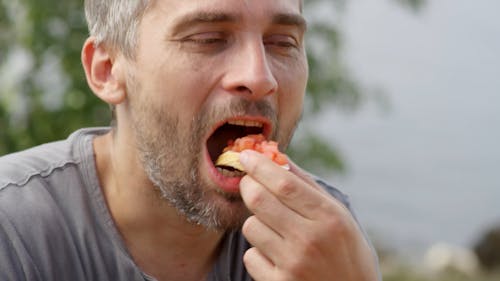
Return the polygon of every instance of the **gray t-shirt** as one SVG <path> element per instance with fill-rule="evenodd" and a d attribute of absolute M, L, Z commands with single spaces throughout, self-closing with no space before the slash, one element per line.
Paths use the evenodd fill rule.
<path fill-rule="evenodd" d="M 0 157 L 0 280 L 5 281 L 31 280 L 49 281 L 62 280 L 66 281 L 147 280 L 155 280 L 140 270 L 129 254 L 106 205 L 97 177 L 92 144 L 93 138 L 97 135 L 106 133 L 110 128 L 92 128 L 76 131 L 67 140 L 45 144 L 25 151 Z M 220 254 L 206 281 L 244 281 L 251 280 L 243 266 L 242 257 L 249 245 L 240 232 L 236 231 L 226 234 L 222 244 Z M 323 182 L 319 182 L 337 198 L 349 207 L 347 197 Z"/>

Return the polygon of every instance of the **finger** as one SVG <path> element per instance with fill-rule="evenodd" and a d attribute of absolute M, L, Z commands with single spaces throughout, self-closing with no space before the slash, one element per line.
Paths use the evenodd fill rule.
<path fill-rule="evenodd" d="M 298 176 L 281 168 L 269 159 L 259 153 L 249 150 L 244 150 L 240 155 L 240 161 L 246 170 L 247 175 L 256 180 L 277 197 L 279 201 L 305 218 L 316 219 L 318 215 L 323 214 L 325 208 L 329 209 L 333 207 L 332 198 L 315 188 L 308 182 L 302 179 Z"/>
<path fill-rule="evenodd" d="M 296 231 L 298 222 L 303 219 L 303 217 L 282 203 L 280 200 L 261 184 L 251 177 L 247 175 L 240 180 L 240 193 L 243 200 L 248 209 L 264 224 L 270 229 L 279 235 L 283 237 L 285 233 Z"/>
<path fill-rule="evenodd" d="M 264 255 L 257 248 L 253 247 L 253 248 L 248 249 L 245 253 L 243 257 L 243 261 L 248 272 L 252 278 L 256 281 L 261 281 L 272 280 L 272 276 L 274 271 L 274 264 Z"/>
<path fill-rule="evenodd" d="M 249 243 L 258 249 L 275 264 L 274 260 L 275 261 L 282 259 L 282 250 L 284 245 L 284 241 L 282 236 L 274 231 L 255 216 L 250 216 L 245 222 L 242 228 L 242 232 L 245 237 Z"/>

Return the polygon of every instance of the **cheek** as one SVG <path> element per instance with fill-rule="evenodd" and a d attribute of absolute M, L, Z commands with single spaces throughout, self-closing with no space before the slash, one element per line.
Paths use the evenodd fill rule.
<path fill-rule="evenodd" d="M 287 92 L 282 94 L 279 98 L 279 114 L 280 124 L 288 128 L 295 125 L 295 124 L 300 118 L 302 114 L 303 109 L 303 105 L 304 95 L 302 92 Z"/>
<path fill-rule="evenodd" d="M 283 79 L 280 84 L 278 100 L 279 106 L 279 118 L 281 135 L 279 140 L 281 145 L 280 149 L 285 150 L 289 143 L 298 122 L 299 122 L 302 115 L 306 84 L 307 84 L 307 71 L 297 70 L 297 72 L 288 72 L 285 77 L 280 77 Z"/>
<path fill-rule="evenodd" d="M 280 82 L 279 90 L 280 94 L 279 97 L 279 101 L 280 113 L 284 115 L 288 118 L 299 118 L 302 113 L 304 98 L 307 84 L 308 74 L 307 70 L 307 66 L 299 66 L 296 68 L 291 68 L 287 71 L 282 73 L 282 75 L 278 78 Z"/>
<path fill-rule="evenodd" d="M 204 70 L 205 66 L 200 65 L 191 61 L 180 58 L 172 58 L 177 61 L 170 60 L 151 72 L 152 73 L 149 87 L 150 93 L 156 96 L 155 100 L 159 104 L 156 106 L 161 106 L 167 109 L 173 114 L 178 115 L 181 122 L 191 122 L 196 113 L 200 110 L 208 97 L 210 92 L 211 72 Z"/>

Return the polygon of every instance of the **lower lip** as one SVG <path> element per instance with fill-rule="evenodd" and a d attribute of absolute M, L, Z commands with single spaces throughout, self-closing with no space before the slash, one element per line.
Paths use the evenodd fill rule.
<path fill-rule="evenodd" d="M 239 193 L 239 184 L 241 180 L 241 177 L 227 177 L 221 174 L 214 165 L 209 155 L 208 151 L 206 151 L 205 154 L 205 159 L 208 164 L 209 170 L 209 175 L 213 182 L 223 191 L 227 193 Z"/>

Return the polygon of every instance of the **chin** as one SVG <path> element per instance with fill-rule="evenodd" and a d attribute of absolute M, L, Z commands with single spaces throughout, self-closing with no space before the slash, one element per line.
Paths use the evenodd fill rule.
<path fill-rule="evenodd" d="M 240 229 L 245 221 L 251 214 L 238 193 L 227 193 L 219 189 L 216 189 L 207 199 L 211 201 L 205 205 L 208 205 L 207 213 L 211 213 L 207 218 L 211 217 L 211 219 L 205 223 L 200 224 L 218 231 L 236 230 Z"/>

